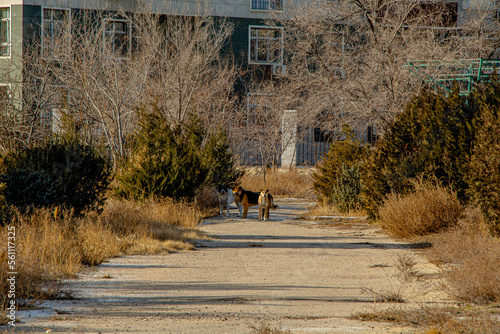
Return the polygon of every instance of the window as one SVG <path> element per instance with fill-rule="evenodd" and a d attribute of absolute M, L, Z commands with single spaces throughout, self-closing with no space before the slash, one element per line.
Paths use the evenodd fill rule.
<path fill-rule="evenodd" d="M 273 11 L 281 11 L 283 10 L 282 5 L 282 0 L 251 0 L 251 10 Z"/>
<path fill-rule="evenodd" d="M 130 54 L 131 45 L 130 30 L 129 22 L 125 20 L 109 19 L 105 21 L 105 25 L 104 38 L 106 47 L 108 47 L 109 52 L 113 54 L 118 57 L 128 57 Z"/>
<path fill-rule="evenodd" d="M 248 126 L 264 126 L 270 113 L 270 104 L 271 94 L 261 93 L 248 93 L 247 98 L 247 118 L 246 122 Z"/>
<path fill-rule="evenodd" d="M 1 14 L 0 21 L 0 56 L 10 56 L 10 8 L 0 8 L 0 16 Z"/>
<path fill-rule="evenodd" d="M 60 53 L 62 45 L 64 42 L 63 38 L 65 26 L 68 21 L 69 17 L 69 10 L 61 9 L 54 9 L 46 8 L 43 9 L 42 28 L 42 54 L 46 57 L 55 55 Z"/>
<path fill-rule="evenodd" d="M 265 27 L 249 26 L 249 63 L 270 64 L 283 64 L 283 28 Z"/>

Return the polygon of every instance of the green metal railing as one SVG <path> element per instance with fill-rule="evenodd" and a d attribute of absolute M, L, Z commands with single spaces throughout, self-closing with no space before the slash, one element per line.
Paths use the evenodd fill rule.
<path fill-rule="evenodd" d="M 460 95 L 469 95 L 473 88 L 474 84 L 489 81 L 491 77 L 500 66 L 500 59 L 461 59 L 459 60 L 416 60 L 408 61 L 405 67 L 407 67 L 411 73 L 422 79 L 427 83 L 436 87 L 441 88 L 449 94 L 453 87 L 453 83 L 457 83 L 460 90 Z"/>

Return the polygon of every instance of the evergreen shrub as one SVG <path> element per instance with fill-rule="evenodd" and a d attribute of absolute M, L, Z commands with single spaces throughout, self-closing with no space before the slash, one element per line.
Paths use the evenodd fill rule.
<path fill-rule="evenodd" d="M 481 209 L 490 227 L 493 234 L 500 236 L 500 84 L 495 81 L 478 91 L 477 98 L 478 107 L 480 111 L 475 123 L 476 133 L 476 140 L 470 166 L 470 172 L 468 180 L 470 184 L 470 191 L 471 195 Z"/>
<path fill-rule="evenodd" d="M 105 195 L 112 178 L 112 170 L 108 160 L 104 158 L 91 146 L 82 143 L 75 139 L 55 139 L 44 142 L 39 146 L 24 149 L 17 153 L 9 153 L 3 157 L 0 181 L 6 184 L 4 194 L 6 203 L 16 207 L 23 213 L 31 207 L 42 207 L 61 206 L 65 208 L 74 210 L 75 214 L 80 214 L 86 211 L 93 210 L 100 211 L 105 201 Z"/>
<path fill-rule="evenodd" d="M 153 105 L 152 110 L 143 107 L 139 112 L 139 127 L 132 137 L 130 154 L 128 158 L 123 161 L 121 172 L 117 178 L 119 182 L 118 195 L 126 198 L 142 200 L 149 198 L 171 198 L 175 200 L 187 199 L 192 200 L 199 188 L 205 185 L 214 185 L 220 183 L 230 184 L 235 183 L 242 174 L 236 170 L 226 135 L 221 130 L 208 137 L 198 116 L 192 114 L 187 122 L 173 125 L 168 120 L 161 109 Z"/>
<path fill-rule="evenodd" d="M 321 204 L 334 204 L 340 212 L 344 212 L 361 207 L 361 171 L 363 167 L 363 161 L 369 153 L 368 147 L 354 138 L 354 133 L 348 126 L 344 126 L 343 133 L 345 140 L 334 142 L 317 168 L 317 172 L 312 175 L 314 179 L 313 188 Z"/>
<path fill-rule="evenodd" d="M 365 208 L 371 218 L 377 218 L 379 208 L 389 193 L 405 194 L 414 191 L 412 180 L 422 176 L 426 179 L 436 179 L 442 185 L 450 188 L 456 192 L 459 199 L 463 201 L 467 199 L 468 188 L 467 175 L 473 146 L 474 136 L 473 119 L 477 109 L 466 101 L 464 97 L 460 96 L 457 88 L 447 97 L 428 88 L 424 88 L 407 106 L 403 112 L 397 115 L 382 139 L 377 144 L 365 167 L 362 194 Z"/>

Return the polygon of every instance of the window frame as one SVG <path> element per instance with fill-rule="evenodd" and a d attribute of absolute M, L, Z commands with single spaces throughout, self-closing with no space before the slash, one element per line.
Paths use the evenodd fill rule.
<path fill-rule="evenodd" d="M 128 59 L 131 57 L 132 41 L 132 22 L 127 19 L 117 18 L 111 17 L 113 18 L 103 18 L 103 45 L 106 49 L 108 47 L 108 43 L 107 36 L 108 32 L 111 32 L 110 30 L 107 30 L 107 22 L 121 22 L 126 24 L 126 28 L 127 30 L 125 34 L 128 40 L 127 43 L 127 51 L 125 56 L 123 53 L 118 54 L 115 49 L 114 41 L 116 40 L 116 31 L 114 23 L 112 31 L 113 35 L 113 48 L 110 53 L 114 55 L 115 58 L 122 59 Z"/>
<path fill-rule="evenodd" d="M 270 93 L 252 92 L 247 92 L 247 105 L 246 126 L 257 126 L 264 127 L 266 124 L 266 118 L 262 116 L 259 112 L 263 110 L 267 113 L 270 109 L 269 99 L 274 95 Z M 264 103 L 261 102 L 264 101 Z"/>
<path fill-rule="evenodd" d="M 51 31 L 52 39 L 51 39 L 53 42 L 54 36 L 53 22 L 57 22 L 57 21 L 50 19 L 52 20 L 46 20 L 44 16 L 45 10 L 58 11 L 65 11 L 67 14 L 67 19 L 69 24 L 71 25 L 71 8 L 56 7 L 52 7 L 44 6 L 46 7 L 42 7 L 42 16 L 41 39 L 42 43 L 41 44 L 41 51 L 42 57 L 46 58 L 50 56 L 45 54 L 46 48 L 50 48 L 54 49 L 54 45 L 53 43 L 49 45 L 45 43 L 46 39 L 45 34 L 46 31 L 45 26 L 45 22 L 47 21 L 51 22 L 52 27 Z M 67 42 L 70 43 L 70 41 Z M 65 21 L 60 21 L 63 22 Z"/>
<path fill-rule="evenodd" d="M 284 11 L 284 1 L 282 0 L 249 0 L 250 2 L 250 11 L 253 12 L 264 12 L 283 13 Z M 264 4 L 265 8 L 254 8 L 254 4 L 258 5 L 256 7 L 260 7 L 259 4 L 260 5 Z M 277 8 L 273 8 L 273 4 L 275 7 Z"/>
<path fill-rule="evenodd" d="M 248 64 L 267 65 L 283 65 L 284 51 L 284 27 L 277 27 L 261 25 L 249 25 L 248 32 L 249 39 L 248 42 Z M 263 30 L 273 30 L 281 32 L 279 38 L 281 47 L 280 51 L 279 60 L 278 62 L 274 61 L 265 61 L 255 60 L 258 56 L 257 50 L 260 50 L 257 46 L 256 50 L 252 50 L 252 41 L 256 40 L 257 45 L 259 40 L 273 40 L 268 37 L 264 39 L 265 38 L 253 37 L 252 34 L 252 29 Z M 269 59 L 269 50 L 267 50 L 268 56 L 267 58 Z"/>
<path fill-rule="evenodd" d="M 11 6 L 0 6 L 0 10 L 8 9 L 9 13 L 8 18 L 0 18 L 0 21 L 5 22 L 7 22 L 8 26 L 7 38 L 7 42 L 5 43 L 0 43 L 0 47 L 2 47 L 6 46 L 8 51 L 7 54 L 1 54 L 0 52 L 0 58 L 10 58 L 12 53 L 12 42 L 11 44 L 12 38 L 12 11 Z"/>

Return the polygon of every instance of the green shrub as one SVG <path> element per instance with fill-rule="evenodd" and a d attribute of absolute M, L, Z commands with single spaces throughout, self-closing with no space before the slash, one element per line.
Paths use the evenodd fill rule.
<path fill-rule="evenodd" d="M 123 161 L 122 172 L 117 178 L 120 185 L 117 193 L 130 199 L 144 199 L 154 197 L 171 197 L 177 199 L 193 196 L 199 185 L 203 183 L 207 176 L 208 170 L 203 164 L 200 149 L 203 139 L 203 133 L 199 120 L 192 116 L 188 123 L 175 126 L 171 126 L 161 110 L 155 107 L 152 113 L 141 109 L 139 116 L 139 129 L 133 134 L 130 157 Z"/>
<path fill-rule="evenodd" d="M 475 124 L 477 133 L 474 151 L 471 161 L 469 179 L 471 195 L 479 205 L 494 234 L 500 235 L 500 111 L 500 105 L 499 101 L 495 101 L 491 102 L 486 95 L 500 97 L 500 85 L 494 83 L 485 89 L 490 91 L 483 92 L 477 99 L 484 101 L 480 106 L 480 113 Z"/>
<path fill-rule="evenodd" d="M 24 212 L 31 207 L 39 207 L 60 206 L 74 210 L 77 215 L 88 210 L 100 210 L 105 200 L 105 194 L 111 180 L 111 167 L 107 160 L 99 155 L 93 147 L 70 139 L 55 139 L 46 142 L 36 147 L 24 149 L 19 153 L 10 153 L 5 156 L 3 162 L 3 173 L 0 177 L 0 182 L 4 182 L 7 186 L 4 193 L 7 204 L 12 205 Z"/>
<path fill-rule="evenodd" d="M 343 131 L 346 139 L 342 141 L 337 141 L 332 144 L 330 150 L 324 157 L 322 161 L 317 167 L 318 171 L 313 174 L 314 182 L 313 187 L 320 203 L 333 204 L 337 206 L 339 211 L 343 212 L 359 208 L 361 203 L 360 192 L 361 187 L 360 180 L 360 174 L 363 164 L 363 160 L 368 155 L 369 149 L 359 141 L 354 139 L 354 135 L 350 127 L 344 126 Z"/>
<path fill-rule="evenodd" d="M 382 204 L 387 194 L 392 193 L 404 194 L 414 190 L 412 180 L 421 176 L 425 178 L 436 179 L 444 186 L 449 186 L 456 192 L 460 200 L 466 200 L 468 185 L 466 179 L 474 138 L 473 118 L 477 109 L 469 106 L 456 88 L 448 97 L 425 88 L 421 91 L 419 95 L 414 97 L 403 112 L 397 116 L 382 139 L 378 142 L 373 153 L 366 163 L 365 172 L 363 176 L 363 202 L 370 217 L 375 219 L 378 215 L 378 209 Z"/>
<path fill-rule="evenodd" d="M 231 187 L 235 186 L 244 174 L 244 171 L 236 168 L 234 157 L 227 135 L 223 130 L 220 129 L 209 137 L 203 151 L 203 162 L 208 169 L 208 174 L 205 183 L 206 185 L 215 186 L 221 185 Z"/>
<path fill-rule="evenodd" d="M 350 166 L 344 164 L 341 168 L 340 173 L 332 190 L 331 198 L 332 202 L 340 212 L 346 212 L 354 210 L 359 210 L 362 206 L 360 193 L 361 189 L 360 175 L 361 165 L 360 163 L 356 163 Z"/>
<path fill-rule="evenodd" d="M 206 134 L 200 120 L 193 114 L 187 122 L 175 125 L 170 124 L 161 110 L 154 106 L 152 111 L 145 109 L 140 111 L 139 127 L 132 139 L 131 155 L 123 162 L 121 174 L 117 178 L 119 182 L 118 194 L 126 198 L 143 199 L 154 197 L 192 200 L 198 188 L 204 185 L 214 185 L 218 183 L 234 184 L 241 174 L 235 169 L 232 153 L 229 149 L 226 135 L 221 132 L 207 138 L 205 146 L 203 142 Z"/>

